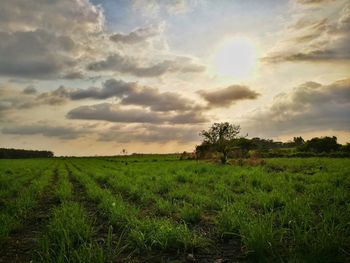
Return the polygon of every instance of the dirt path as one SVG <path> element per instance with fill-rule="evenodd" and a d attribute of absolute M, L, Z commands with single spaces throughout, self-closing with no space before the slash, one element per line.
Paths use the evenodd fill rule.
<path fill-rule="evenodd" d="M 55 186 L 57 185 L 58 175 L 56 169 L 53 178 L 43 193 L 38 200 L 37 206 L 33 208 L 29 215 L 25 219 L 22 225 L 11 233 L 6 243 L 2 248 L 0 252 L 0 263 L 9 263 L 14 262 L 18 263 L 31 262 L 32 259 L 38 244 L 38 241 L 44 232 L 51 216 L 51 212 L 54 207 L 58 205 L 59 201 L 55 196 Z"/>

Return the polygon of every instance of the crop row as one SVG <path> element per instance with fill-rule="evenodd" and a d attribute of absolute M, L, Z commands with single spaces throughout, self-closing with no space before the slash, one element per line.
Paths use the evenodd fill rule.
<path fill-rule="evenodd" d="M 138 208 L 124 201 L 120 195 L 113 194 L 110 190 L 102 188 L 97 184 L 91 173 L 87 173 L 78 165 L 70 165 L 70 169 L 72 173 L 85 188 L 87 193 L 91 200 L 98 203 L 98 205 L 107 216 L 110 222 L 116 227 L 127 235 L 130 245 L 140 250 L 148 250 L 155 249 L 168 250 L 187 249 L 201 246 L 206 242 L 203 238 L 189 230 L 186 224 L 176 223 L 169 219 L 152 217 L 144 217 Z"/>
<path fill-rule="evenodd" d="M 175 163 L 136 163 L 131 166 L 121 163 L 114 166 L 103 160 L 96 160 L 92 162 L 77 161 L 81 170 L 99 182 L 106 183 L 112 189 L 111 193 L 119 193 L 123 204 L 125 199 L 152 218 L 157 218 L 161 215 L 171 218 L 170 222 L 181 222 L 198 224 L 204 220 L 222 237 L 239 237 L 247 254 L 253 258 L 270 257 L 280 259 L 292 254 L 290 261 L 308 257 L 312 258 L 318 255 L 331 258 L 345 258 L 350 236 L 348 221 L 349 206 L 345 200 L 349 200 L 349 168 L 341 170 L 335 160 L 311 160 L 305 164 L 304 160 L 297 160 L 293 163 L 273 160 L 264 167 L 220 167 L 204 163 L 187 162 L 183 164 Z"/>
<path fill-rule="evenodd" d="M 52 216 L 43 236 L 41 237 L 36 257 L 36 262 L 60 262 L 58 263 L 69 262 L 105 262 L 105 255 L 103 250 L 92 238 L 94 230 L 92 225 L 92 221 L 86 213 L 83 207 L 79 203 L 74 201 L 72 189 L 72 185 L 69 179 L 68 172 L 62 161 L 57 169 L 58 177 L 58 183 L 56 192 L 54 193 L 60 201 L 60 205 L 53 209 Z"/>
<path fill-rule="evenodd" d="M 37 204 L 41 195 L 49 184 L 53 176 L 53 169 L 46 168 L 51 164 L 46 164 L 43 168 L 39 168 L 35 173 L 30 169 L 26 169 L 20 172 L 23 179 L 17 180 L 11 180 L 12 182 L 11 186 L 7 189 L 3 189 L 2 196 L 4 200 L 3 208 L 0 214 L 0 241 L 1 246 L 7 238 L 10 232 L 19 227 Z M 23 185 L 31 179 L 33 179 L 29 187 L 23 187 Z M 16 192 L 16 196 L 13 198 L 13 192 Z"/>

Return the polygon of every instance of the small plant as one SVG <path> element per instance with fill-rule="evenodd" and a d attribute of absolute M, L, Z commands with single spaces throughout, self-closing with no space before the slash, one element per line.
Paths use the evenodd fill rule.
<path fill-rule="evenodd" d="M 180 213 L 180 218 L 185 222 L 191 224 L 198 224 L 201 220 L 201 218 L 202 210 L 198 207 L 186 204 L 185 204 L 181 210 Z"/>

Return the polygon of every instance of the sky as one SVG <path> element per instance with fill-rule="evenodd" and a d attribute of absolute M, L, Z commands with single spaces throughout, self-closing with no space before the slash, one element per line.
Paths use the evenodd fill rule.
<path fill-rule="evenodd" d="M 124 148 L 130 153 L 162 153 L 192 151 L 201 141 L 199 133 L 213 123 L 226 121 L 241 126 L 241 136 L 268 138 L 285 142 L 297 135 L 307 139 L 318 136 L 337 136 L 340 143 L 350 142 L 350 2 L 345 0 L 130 0 L 12 0 L 1 2 L 0 10 L 0 147 L 28 149 L 51 150 L 57 155 L 118 155 Z"/>

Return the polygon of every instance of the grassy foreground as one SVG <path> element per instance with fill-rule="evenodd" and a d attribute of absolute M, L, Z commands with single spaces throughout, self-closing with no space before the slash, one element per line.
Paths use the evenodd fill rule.
<path fill-rule="evenodd" d="M 187 261 L 206 262 L 235 262 L 239 261 L 268 262 L 350 262 L 350 160 L 325 158 L 267 159 L 265 164 L 256 166 L 220 165 L 205 162 L 181 161 L 171 156 L 43 159 L 39 160 L 0 160 L 0 263 L 12 258 L 38 262 L 181 262 Z M 43 220 L 34 233 L 25 230 L 30 227 L 28 220 L 34 213 L 48 213 L 47 220 Z M 27 240 L 28 235 L 33 242 L 24 242 L 14 245 L 14 240 Z M 48 197 L 56 201 L 40 206 Z"/>

